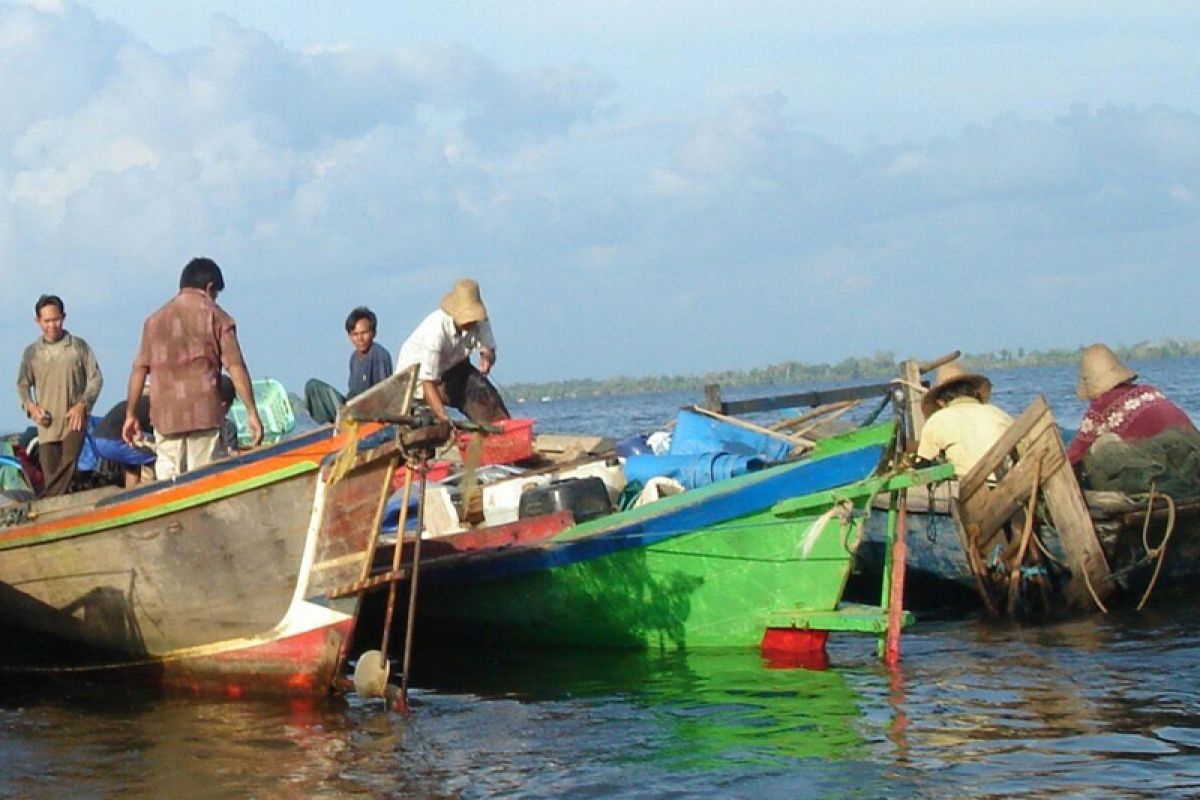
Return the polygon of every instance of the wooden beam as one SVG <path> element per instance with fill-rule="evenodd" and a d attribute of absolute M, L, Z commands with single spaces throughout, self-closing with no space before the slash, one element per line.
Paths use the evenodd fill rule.
<path fill-rule="evenodd" d="M 925 423 L 925 415 L 921 403 L 922 398 L 915 388 L 921 386 L 921 367 L 915 361 L 909 360 L 902 363 L 902 376 L 905 386 L 906 408 L 909 425 L 909 435 L 908 442 L 914 451 Z"/>
<path fill-rule="evenodd" d="M 960 481 L 960 496 L 972 496 L 985 484 L 989 477 L 1016 448 L 1018 442 L 1028 434 L 1042 417 L 1050 413 L 1049 407 L 1043 395 L 1038 395 L 1017 419 L 980 459 L 972 469 Z"/>
<path fill-rule="evenodd" d="M 810 447 L 816 443 L 800 435 L 783 433 L 767 428 L 699 406 L 693 406 L 692 410 L 704 416 L 717 420 L 794 445 Z"/>
<path fill-rule="evenodd" d="M 708 409 L 715 412 L 722 412 L 721 392 L 719 384 L 709 384 L 704 387 L 705 400 L 703 406 Z"/>
<path fill-rule="evenodd" d="M 854 386 L 761 398 L 722 402 L 720 410 L 723 414 L 732 415 L 762 412 L 783 409 L 818 406 L 845 400 L 877 397 L 893 389 L 891 382 L 858 386 Z"/>

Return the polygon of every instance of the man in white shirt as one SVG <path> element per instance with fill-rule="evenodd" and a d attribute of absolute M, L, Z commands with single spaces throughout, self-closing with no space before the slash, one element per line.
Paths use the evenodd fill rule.
<path fill-rule="evenodd" d="M 477 282 L 470 279 L 460 279 L 442 299 L 439 308 L 427 316 L 410 335 L 401 347 L 396 360 L 396 371 L 400 372 L 414 364 L 418 365 L 419 386 L 417 396 L 423 399 L 438 420 L 449 421 L 446 405 L 458 409 L 474 422 L 489 423 L 509 418 L 509 414 L 498 392 L 487 377 L 496 359 L 496 346 Z M 479 369 L 471 365 L 470 356 L 477 350 L 479 354 Z"/>

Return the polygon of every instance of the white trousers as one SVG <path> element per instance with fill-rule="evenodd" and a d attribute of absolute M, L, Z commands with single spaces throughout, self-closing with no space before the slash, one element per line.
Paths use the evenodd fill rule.
<path fill-rule="evenodd" d="M 160 480 L 174 477 L 207 465 L 228 454 L 222 439 L 220 427 L 180 434 L 159 436 L 155 443 L 155 477 Z"/>

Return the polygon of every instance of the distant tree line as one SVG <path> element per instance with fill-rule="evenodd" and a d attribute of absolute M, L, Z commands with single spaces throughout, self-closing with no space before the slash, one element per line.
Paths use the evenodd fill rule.
<path fill-rule="evenodd" d="M 836 363 L 806 364 L 792 361 L 746 370 L 727 370 L 696 375 L 620 376 L 604 379 L 581 378 L 539 383 L 511 383 L 502 388 L 508 399 L 530 399 L 655 393 L 683 390 L 700 390 L 707 384 L 719 384 L 723 387 L 744 387 L 857 381 L 898 375 L 900 364 L 891 351 L 884 351 L 869 357 L 850 357 Z M 1078 363 L 1083 347 L 1028 351 L 1021 347 L 1014 351 L 1006 348 L 992 352 L 963 354 L 962 362 L 977 370 L 996 370 L 1008 368 L 1049 366 Z M 1122 360 L 1140 360 L 1200 356 L 1200 341 L 1167 339 L 1116 347 L 1115 351 Z"/>

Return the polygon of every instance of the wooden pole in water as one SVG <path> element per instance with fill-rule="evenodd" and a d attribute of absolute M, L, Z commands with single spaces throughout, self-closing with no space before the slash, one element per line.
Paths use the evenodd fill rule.
<path fill-rule="evenodd" d="M 427 488 L 427 461 L 423 455 L 418 466 L 420 473 L 420 500 L 418 510 L 418 521 L 413 552 L 412 573 L 410 581 L 410 591 L 402 667 L 401 688 L 394 707 L 399 712 L 408 714 L 410 710 L 407 701 L 407 696 L 415 620 L 421 544 L 423 538 L 425 501 Z M 398 542 L 403 537 L 403 531 L 399 531 Z"/>
<path fill-rule="evenodd" d="M 895 538 L 892 548 L 891 578 L 888 605 L 888 623 L 884 659 L 889 666 L 897 664 L 900 659 L 900 639 L 904 613 L 903 600 L 906 566 L 906 554 L 907 500 L 905 490 L 898 491 Z"/>

